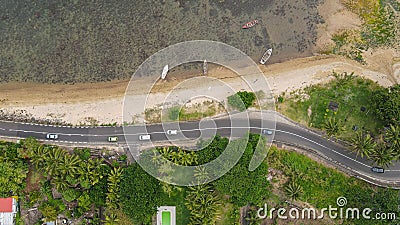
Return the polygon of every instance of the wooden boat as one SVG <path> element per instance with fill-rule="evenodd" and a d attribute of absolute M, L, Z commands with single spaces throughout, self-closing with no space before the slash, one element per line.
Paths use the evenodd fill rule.
<path fill-rule="evenodd" d="M 242 27 L 243 29 L 247 29 L 252 27 L 256 25 L 256 23 L 257 25 L 259 21 L 258 20 L 255 20 L 248 22 L 244 25 Z"/>
<path fill-rule="evenodd" d="M 272 54 L 272 48 L 268 49 L 264 52 L 264 53 L 260 60 L 261 65 L 262 64 L 265 64 Z"/>

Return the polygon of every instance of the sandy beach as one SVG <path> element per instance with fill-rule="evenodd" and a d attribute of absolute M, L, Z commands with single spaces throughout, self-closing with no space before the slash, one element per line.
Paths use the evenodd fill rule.
<path fill-rule="evenodd" d="M 57 86 L 43 85 L 37 85 L 35 89 L 23 88 L 10 89 L 1 88 L 0 95 L 4 99 L 1 103 L 1 109 L 3 113 L 31 117 L 41 120 L 45 120 L 76 125 L 102 124 L 130 122 L 122 119 L 122 111 L 125 89 L 129 81 L 117 81 L 113 83 L 102 84 L 63 86 L 59 90 Z M 386 87 L 394 84 L 387 74 L 365 68 L 358 64 L 340 57 L 328 56 L 314 56 L 261 67 L 275 97 L 283 92 L 289 93 L 295 90 L 303 88 L 309 85 L 326 82 L 334 78 L 330 75 L 333 71 L 340 72 L 353 72 L 357 75 L 370 79 Z M 174 90 L 175 102 L 166 102 L 167 106 L 179 103 L 179 96 L 188 96 L 207 95 L 211 90 L 214 96 L 218 96 L 218 99 L 226 99 L 227 93 L 222 90 L 219 82 L 197 83 L 195 88 Z M 171 88 L 183 81 L 176 78 L 169 81 L 162 81 L 157 84 L 155 93 L 151 93 L 146 108 L 156 107 L 163 103 L 166 97 L 170 94 Z M 245 85 L 243 81 L 229 70 L 222 68 L 217 68 L 209 71 L 209 76 L 217 78 L 238 91 L 244 89 Z M 143 108 L 138 107 L 133 114 L 140 121 L 144 114 Z M 141 93 L 138 87 L 138 92 L 134 97 L 138 102 L 142 99 L 147 97 L 145 93 Z M 0 87 L 8 86 L 3 83 Z"/>

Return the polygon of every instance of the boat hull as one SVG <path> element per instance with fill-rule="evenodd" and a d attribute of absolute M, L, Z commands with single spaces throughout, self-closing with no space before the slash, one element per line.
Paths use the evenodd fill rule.
<path fill-rule="evenodd" d="M 267 49 L 264 53 L 260 60 L 260 63 L 264 65 L 269 59 L 271 57 L 272 53 L 272 49 L 270 48 L 271 49 Z"/>

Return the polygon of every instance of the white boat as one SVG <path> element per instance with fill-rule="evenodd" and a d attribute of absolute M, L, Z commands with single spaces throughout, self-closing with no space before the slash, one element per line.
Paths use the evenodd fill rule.
<path fill-rule="evenodd" d="M 204 60 L 203 65 L 203 75 L 206 76 L 207 76 L 208 70 L 208 65 L 206 60 Z"/>
<path fill-rule="evenodd" d="M 167 75 L 168 71 L 169 70 L 168 65 L 165 65 L 162 72 L 161 77 L 161 79 L 165 79 L 166 75 Z"/>
<path fill-rule="evenodd" d="M 270 57 L 272 54 L 272 48 L 268 49 L 264 52 L 264 53 L 260 60 L 260 63 L 264 65 Z"/>

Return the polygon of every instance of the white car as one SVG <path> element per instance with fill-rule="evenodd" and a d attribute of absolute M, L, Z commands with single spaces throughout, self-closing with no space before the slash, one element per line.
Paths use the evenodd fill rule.
<path fill-rule="evenodd" d="M 108 141 L 111 142 L 118 142 L 118 137 L 114 136 L 110 136 L 109 138 L 108 136 Z"/>
<path fill-rule="evenodd" d="M 177 134 L 177 130 L 167 130 L 167 134 L 170 135 L 176 135 Z"/>
<path fill-rule="evenodd" d="M 49 132 L 46 136 L 47 139 L 51 139 L 54 140 L 58 139 L 58 134 L 50 133 Z"/>
<path fill-rule="evenodd" d="M 273 131 L 268 129 L 264 129 L 263 128 L 262 133 L 268 135 L 272 135 L 273 133 Z"/>
<path fill-rule="evenodd" d="M 143 141 L 146 140 L 150 140 L 151 138 L 152 137 L 148 134 L 146 135 L 141 135 L 139 136 L 139 140 Z"/>

